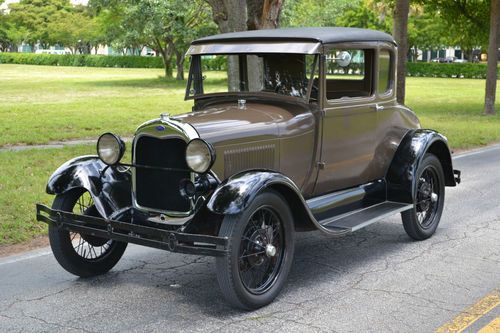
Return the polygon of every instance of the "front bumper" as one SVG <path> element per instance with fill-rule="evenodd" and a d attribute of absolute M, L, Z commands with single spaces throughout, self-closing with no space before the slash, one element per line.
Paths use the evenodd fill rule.
<path fill-rule="evenodd" d="M 185 233 L 176 231 L 172 231 L 159 228 L 89 216 L 75 214 L 58 210 L 52 209 L 45 205 L 41 204 L 36 204 L 37 216 L 37 220 L 62 229 L 89 235 L 161 249 L 174 252 L 211 256 L 221 256 L 226 255 L 227 251 L 228 239 L 225 237 L 219 237 L 207 235 Z"/>
<path fill-rule="evenodd" d="M 455 183 L 458 184 L 460 184 L 461 180 L 461 171 L 459 170 L 454 169 L 453 171 Z"/>

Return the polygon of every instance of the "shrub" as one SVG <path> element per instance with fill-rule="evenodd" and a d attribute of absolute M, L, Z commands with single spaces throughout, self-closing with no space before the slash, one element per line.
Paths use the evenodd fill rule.
<path fill-rule="evenodd" d="M 457 78 L 475 78 L 479 79 L 486 78 L 487 66 L 486 64 L 476 63 L 428 63 L 420 62 L 418 63 L 407 63 L 407 76 L 424 77 L 434 77 Z"/>
<path fill-rule="evenodd" d="M 83 55 L 67 55 L 45 54 L 23 53 L 0 53 L 0 63 L 40 65 L 57 66 L 100 67 L 138 68 L 163 68 L 163 63 L 162 58 L 158 57 L 124 56 Z"/>

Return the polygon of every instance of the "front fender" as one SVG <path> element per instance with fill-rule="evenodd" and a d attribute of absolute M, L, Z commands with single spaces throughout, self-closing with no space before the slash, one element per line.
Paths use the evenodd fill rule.
<path fill-rule="evenodd" d="M 387 194 L 388 200 L 399 202 L 413 203 L 414 190 L 417 182 L 416 175 L 418 168 L 426 153 L 432 153 L 437 156 L 441 163 L 444 173 L 446 186 L 456 186 L 451 156 L 446 137 L 433 130 L 423 129 L 416 129 L 408 132 L 401 142 L 392 161 L 386 176 L 387 184 Z"/>
<path fill-rule="evenodd" d="M 76 188 L 84 188 L 92 195 L 96 208 L 103 218 L 110 218 L 121 209 L 131 206 L 131 176 L 129 171 L 118 171 L 116 167 L 108 167 L 96 156 L 81 156 L 68 161 L 62 165 L 52 174 L 47 183 L 46 192 L 49 194 L 59 195 Z"/>
<path fill-rule="evenodd" d="M 237 214 L 243 211 L 252 201 L 257 195 L 267 188 L 284 186 L 298 195 L 300 195 L 300 191 L 291 179 L 280 173 L 268 170 L 252 170 L 239 173 L 227 179 L 220 184 L 211 196 L 207 204 L 207 208 L 214 213 L 226 215 Z"/>

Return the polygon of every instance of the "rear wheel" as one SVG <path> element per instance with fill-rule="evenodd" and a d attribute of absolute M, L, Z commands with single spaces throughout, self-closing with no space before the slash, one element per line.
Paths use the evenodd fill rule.
<path fill-rule="evenodd" d="M 225 216 L 219 233 L 220 237 L 229 237 L 228 255 L 216 258 L 216 264 L 218 281 L 225 298 L 234 306 L 247 310 L 259 308 L 272 302 L 284 286 L 292 264 L 294 251 L 294 232 L 293 217 L 286 201 L 277 193 L 269 191 L 259 195 L 242 214 L 231 216 Z"/>
<path fill-rule="evenodd" d="M 90 277 L 106 273 L 115 266 L 123 254 L 128 244 L 112 240 L 70 231 L 55 227 L 49 225 L 49 237 L 51 248 L 56 259 L 62 267 L 72 274 L 82 277 Z M 63 211 L 90 216 L 101 217 L 96 208 L 89 192 L 81 189 L 75 189 L 60 195 L 57 195 L 51 208 Z"/>
<path fill-rule="evenodd" d="M 445 193 L 444 174 L 440 161 L 434 154 L 426 154 L 422 162 L 417 171 L 417 175 L 418 179 L 416 185 L 414 196 L 414 207 L 402 213 L 403 226 L 408 235 L 415 240 L 423 240 L 431 237 L 434 233 L 440 221 L 444 204 Z"/>

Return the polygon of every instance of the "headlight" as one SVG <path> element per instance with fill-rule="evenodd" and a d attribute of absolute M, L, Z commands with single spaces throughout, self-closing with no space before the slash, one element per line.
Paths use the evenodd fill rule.
<path fill-rule="evenodd" d="M 188 144 L 186 148 L 186 162 L 188 166 L 193 172 L 200 173 L 204 173 L 210 170 L 215 160 L 215 150 L 210 144 L 205 141 L 201 139 L 192 139 Z"/>
<path fill-rule="evenodd" d="M 97 152 L 99 157 L 105 164 L 109 165 L 113 165 L 119 162 L 123 155 L 125 151 L 125 145 L 123 141 L 117 136 L 111 133 L 105 133 L 98 138 L 97 145 Z"/>

